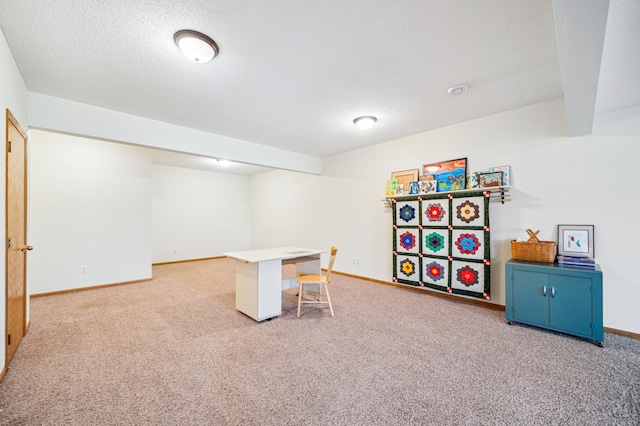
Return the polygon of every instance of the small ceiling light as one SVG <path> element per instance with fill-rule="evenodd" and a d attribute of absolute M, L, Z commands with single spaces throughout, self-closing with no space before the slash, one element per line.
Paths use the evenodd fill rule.
<path fill-rule="evenodd" d="M 377 118 L 373 116 L 361 116 L 353 120 L 354 124 L 359 128 L 362 130 L 367 130 L 373 127 L 377 121 Z"/>
<path fill-rule="evenodd" d="M 226 167 L 230 165 L 230 161 L 225 159 L 218 159 L 217 161 L 220 166 Z"/>
<path fill-rule="evenodd" d="M 212 39 L 205 35 L 196 31 L 190 30 L 182 30 L 175 33 L 174 40 L 176 44 L 187 58 L 197 63 L 206 63 L 215 57 L 219 51 L 217 44 Z"/>
<path fill-rule="evenodd" d="M 467 92 L 469 88 L 469 86 L 465 84 L 461 84 L 449 88 L 447 92 L 451 95 L 458 95 Z"/>

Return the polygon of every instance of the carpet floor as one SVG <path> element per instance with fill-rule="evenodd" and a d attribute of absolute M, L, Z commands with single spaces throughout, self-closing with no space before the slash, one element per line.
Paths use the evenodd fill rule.
<path fill-rule="evenodd" d="M 607 333 L 603 348 L 576 338 L 531 327 L 506 324 L 504 313 L 399 287 L 388 286 L 336 274 L 330 288 L 336 317 L 331 317 L 326 307 L 304 305 L 300 319 L 296 317 L 296 289 L 283 291 L 283 313 L 278 318 L 258 323 L 235 310 L 235 262 L 228 258 L 154 266 L 152 281 L 31 299 L 31 327 L 17 351 L 0 386 L 0 425 L 489 425 L 640 425 L 640 340 Z M 284 276 L 294 276 L 293 268 L 286 266 Z"/>

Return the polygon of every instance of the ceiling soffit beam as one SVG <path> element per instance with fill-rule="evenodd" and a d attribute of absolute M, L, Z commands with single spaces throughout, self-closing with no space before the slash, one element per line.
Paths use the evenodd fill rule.
<path fill-rule="evenodd" d="M 557 43 L 569 134 L 571 136 L 578 136 L 592 133 L 597 93 L 609 5 L 609 0 L 553 0 Z"/>
<path fill-rule="evenodd" d="M 28 123 L 30 128 L 38 129 L 114 142 L 167 150 L 215 158 L 222 158 L 242 163 L 312 174 L 322 174 L 322 159 L 320 158 L 258 144 L 150 119 L 38 93 L 28 91 Z"/>

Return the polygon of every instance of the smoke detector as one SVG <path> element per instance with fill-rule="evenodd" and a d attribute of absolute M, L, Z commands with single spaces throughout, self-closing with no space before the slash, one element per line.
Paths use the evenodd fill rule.
<path fill-rule="evenodd" d="M 468 91 L 469 87 L 467 84 L 462 84 L 454 86 L 453 86 L 448 89 L 447 93 L 451 95 L 457 95 L 462 94 Z"/>

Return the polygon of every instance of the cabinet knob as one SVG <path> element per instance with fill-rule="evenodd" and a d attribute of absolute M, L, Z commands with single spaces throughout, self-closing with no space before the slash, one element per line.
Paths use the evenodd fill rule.
<path fill-rule="evenodd" d="M 546 298 L 547 292 L 547 286 L 545 286 L 547 285 L 543 286 L 543 296 L 545 296 Z"/>

